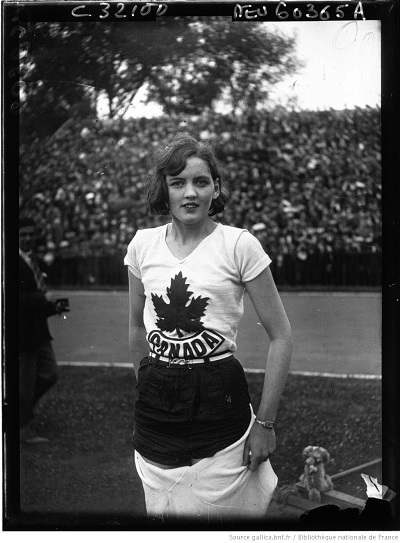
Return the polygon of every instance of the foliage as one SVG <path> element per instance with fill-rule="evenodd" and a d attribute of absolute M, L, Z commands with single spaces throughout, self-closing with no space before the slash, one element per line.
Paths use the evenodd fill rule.
<path fill-rule="evenodd" d="M 105 25 L 99 22 L 71 23 L 38 23 L 31 25 L 27 40 L 30 45 L 22 59 L 21 69 L 26 87 L 26 102 L 22 120 L 22 136 L 32 135 L 41 136 L 50 133 L 72 115 L 81 116 L 96 112 L 96 100 L 103 95 L 107 98 L 111 118 L 124 113 L 137 92 L 149 76 L 151 67 L 165 61 L 165 57 L 169 57 L 169 50 L 176 38 L 177 27 L 182 26 L 179 21 L 173 20 L 167 29 L 164 23 L 148 22 L 144 25 L 136 24 L 112 23 Z M 52 117 L 43 116 L 44 125 L 36 126 L 38 115 L 53 110 Z M 161 39 L 165 47 L 161 48 L 157 45 Z"/>
<path fill-rule="evenodd" d="M 79 62 L 79 49 L 76 45 L 72 46 L 73 41 L 77 42 L 75 34 L 70 36 L 65 24 L 59 23 L 51 25 L 47 23 L 28 24 L 28 31 L 25 37 L 28 47 L 20 52 L 20 64 L 21 78 L 24 82 L 23 105 L 20 118 L 21 130 L 21 139 L 28 141 L 35 137 L 42 138 L 52 133 L 71 117 L 82 117 L 95 111 L 86 87 L 73 75 Z"/>
<path fill-rule="evenodd" d="M 230 103 L 235 111 L 238 107 L 253 106 L 268 95 L 267 85 L 274 83 L 285 73 L 295 68 L 290 56 L 294 41 L 275 35 L 268 35 L 256 25 L 249 28 L 245 25 L 235 25 L 226 19 L 199 20 L 174 17 L 144 24 L 85 22 L 61 23 L 47 22 L 29 23 L 25 38 L 27 46 L 21 53 L 21 77 L 24 82 L 24 109 L 21 116 L 22 137 L 26 140 L 51 134 L 70 117 L 96 116 L 96 103 L 101 96 L 107 100 L 110 118 L 123 117 L 138 91 L 147 85 L 150 90 L 148 100 L 157 99 L 167 112 L 179 110 L 186 112 L 198 112 L 212 105 L 214 100 L 228 93 Z"/>
<path fill-rule="evenodd" d="M 212 106 L 216 100 L 224 100 L 225 104 L 230 106 L 235 114 L 253 108 L 267 100 L 270 86 L 279 81 L 284 75 L 293 71 L 296 65 L 296 60 L 293 56 L 294 40 L 276 33 L 268 32 L 264 25 L 237 25 L 225 18 L 221 17 L 206 21 L 203 17 L 192 20 L 189 26 L 192 30 L 192 45 L 185 56 L 179 55 L 168 64 L 155 66 L 152 71 L 150 90 L 150 95 L 164 106 L 166 112 L 180 112 L 190 114 L 199 114 L 206 108 Z M 193 42 L 193 32 L 196 38 Z"/>

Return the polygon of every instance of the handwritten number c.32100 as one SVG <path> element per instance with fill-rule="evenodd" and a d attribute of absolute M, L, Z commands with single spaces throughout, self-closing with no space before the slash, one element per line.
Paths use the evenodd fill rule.
<path fill-rule="evenodd" d="M 101 19 L 105 19 L 111 16 L 118 19 L 125 18 L 128 16 L 133 17 L 138 16 L 147 17 L 155 7 L 155 16 L 159 17 L 165 14 L 168 8 L 167 4 L 162 4 L 150 2 L 143 4 L 136 4 L 134 5 L 130 14 L 124 13 L 126 7 L 124 3 L 118 2 L 117 4 L 113 4 L 106 2 L 101 2 L 98 4 L 94 4 L 88 5 L 84 4 L 74 7 L 71 12 L 73 16 L 79 18 L 96 16 L 99 7 L 101 11 L 97 16 Z M 114 6 L 115 6 L 117 11 L 113 12 Z M 140 5 L 140 10 L 137 9 Z"/>

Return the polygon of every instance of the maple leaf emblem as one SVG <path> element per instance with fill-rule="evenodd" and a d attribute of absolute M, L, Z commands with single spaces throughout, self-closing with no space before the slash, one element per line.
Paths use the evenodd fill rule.
<path fill-rule="evenodd" d="M 179 337 L 183 337 L 182 330 L 186 332 L 197 332 L 205 329 L 200 319 L 204 315 L 206 306 L 208 305 L 208 297 L 203 298 L 199 296 L 196 298 L 192 298 L 189 304 L 188 303 L 193 292 L 188 291 L 189 284 L 185 283 L 187 278 L 183 277 L 182 272 L 179 272 L 175 277 L 171 279 L 171 286 L 166 289 L 170 303 L 164 301 L 163 297 L 152 293 L 151 295 L 155 310 L 158 317 L 156 324 L 161 330 L 169 332 L 176 330 Z"/>

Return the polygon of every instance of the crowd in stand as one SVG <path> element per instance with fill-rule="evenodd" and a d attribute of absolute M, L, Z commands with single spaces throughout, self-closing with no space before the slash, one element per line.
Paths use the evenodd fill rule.
<path fill-rule="evenodd" d="M 190 118 L 178 116 L 120 121 L 104 121 L 96 119 L 70 120 L 54 134 L 43 141 L 20 147 L 20 179 L 21 213 L 33 216 L 39 225 L 42 252 L 49 264 L 58 258 L 89 257 L 122 253 L 137 229 L 159 224 L 166 219 L 148 216 L 144 192 L 153 150 L 163 145 L 178 131 L 188 131 L 201 139 L 214 142 L 225 168 L 226 178 L 233 186 L 230 204 L 218 220 L 227 224 L 247 228 L 258 237 L 270 255 L 278 259 L 287 254 L 304 261 L 312 255 L 338 252 L 361 253 L 379 252 L 381 247 L 381 183 L 380 110 L 368 108 L 342 111 L 290 112 L 280 109 L 244 118 L 211 114 Z"/>

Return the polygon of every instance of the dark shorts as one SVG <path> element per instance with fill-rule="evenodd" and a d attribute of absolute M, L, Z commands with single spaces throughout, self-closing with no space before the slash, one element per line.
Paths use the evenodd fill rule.
<path fill-rule="evenodd" d="M 229 359 L 200 365 L 193 365 L 191 369 L 186 366 L 165 367 L 152 362 L 146 356 L 141 362 L 138 374 L 135 409 L 135 426 L 133 439 L 134 448 L 144 457 L 152 461 L 171 466 L 190 464 L 190 459 L 209 457 L 240 439 L 248 428 L 251 416 L 250 401 L 246 377 L 239 361 L 233 357 Z"/>

